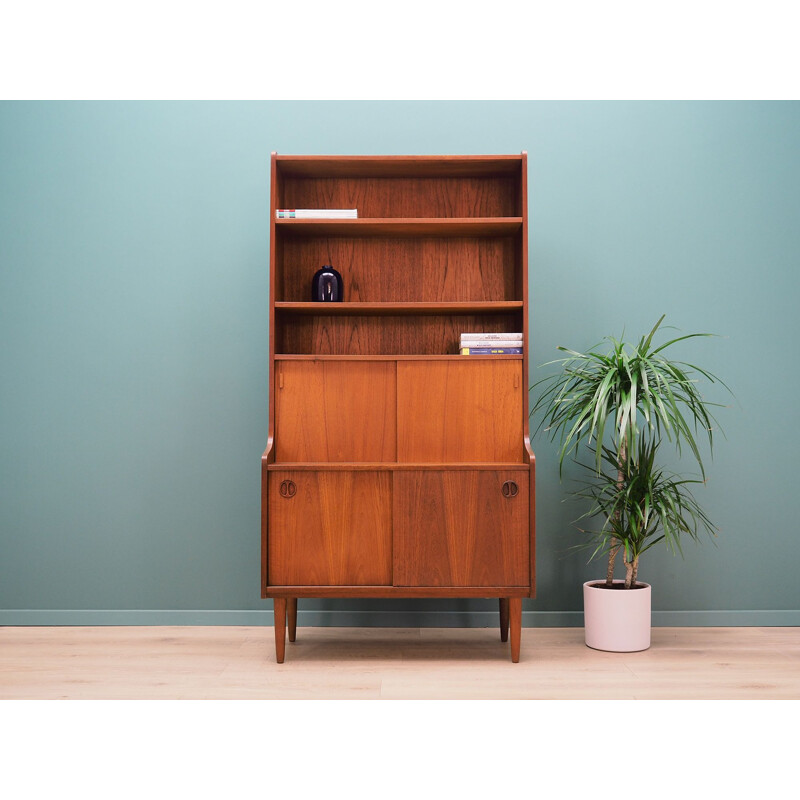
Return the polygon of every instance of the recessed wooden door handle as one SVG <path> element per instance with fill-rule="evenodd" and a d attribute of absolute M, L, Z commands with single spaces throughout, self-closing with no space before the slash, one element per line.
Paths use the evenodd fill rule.
<path fill-rule="evenodd" d="M 293 497 L 296 493 L 297 489 L 296 485 L 293 481 L 289 480 L 285 480 L 280 483 L 279 491 L 282 497 L 287 498 Z"/>
<path fill-rule="evenodd" d="M 519 490 L 516 482 L 510 480 L 504 482 L 502 486 L 502 493 L 504 497 L 509 498 L 513 497 L 517 495 Z"/>

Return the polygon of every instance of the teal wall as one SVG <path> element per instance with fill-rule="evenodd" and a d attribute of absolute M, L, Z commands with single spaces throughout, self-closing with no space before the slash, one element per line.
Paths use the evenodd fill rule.
<path fill-rule="evenodd" d="M 685 347 L 683 354 L 725 377 L 737 400 L 718 414 L 725 429 L 700 497 L 721 530 L 716 546 L 686 544 L 684 560 L 663 550 L 644 557 L 639 576 L 652 584 L 656 624 L 800 624 L 800 544 L 792 501 L 798 439 L 789 402 L 800 395 L 795 349 L 800 336 L 800 103 L 494 103 L 478 102 L 120 103 L 2 103 L 0 109 L 0 624 L 111 623 L 269 623 L 271 603 L 259 599 L 259 460 L 266 440 L 269 153 L 529 153 L 533 364 L 556 357 L 555 345 L 587 346 L 609 333 L 642 333 L 663 313 L 683 331 L 709 330 L 723 336 Z M 563 503 L 552 444 L 536 440 L 538 462 L 538 598 L 525 604 L 527 625 L 581 624 L 581 582 L 603 571 L 566 550 L 578 540 L 569 525 L 577 510 Z M 301 602 L 301 624 L 494 624 L 496 603 L 486 601 L 310 601 Z"/>

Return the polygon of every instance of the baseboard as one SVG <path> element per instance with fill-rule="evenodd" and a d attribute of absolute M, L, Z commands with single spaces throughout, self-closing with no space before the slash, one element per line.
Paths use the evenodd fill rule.
<path fill-rule="evenodd" d="M 271 626 L 273 622 L 272 609 L 260 610 L 70 610 L 16 609 L 0 610 L 0 626 Z M 492 627 L 498 624 L 498 613 L 490 611 L 380 611 L 304 610 L 298 609 L 298 626 L 361 627 Z M 654 627 L 729 627 L 748 626 L 767 627 L 800 626 L 800 610 L 710 610 L 706 611 L 653 611 L 652 620 Z M 583 613 L 576 611 L 523 611 L 523 627 L 583 627 Z"/>

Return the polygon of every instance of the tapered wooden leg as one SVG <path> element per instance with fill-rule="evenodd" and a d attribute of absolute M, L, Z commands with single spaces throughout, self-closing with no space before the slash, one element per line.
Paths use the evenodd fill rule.
<path fill-rule="evenodd" d="M 501 641 L 504 642 L 508 641 L 509 617 L 509 598 L 499 598 L 500 628 L 500 633 Z"/>
<path fill-rule="evenodd" d="M 276 658 L 278 663 L 283 663 L 285 654 L 286 609 L 287 605 L 286 598 L 277 598 L 273 598 L 274 610 L 275 644 L 276 652 Z"/>
<path fill-rule="evenodd" d="M 287 608 L 288 624 L 288 636 L 289 642 L 295 642 L 296 636 L 297 608 L 297 598 L 288 598 Z"/>
<path fill-rule="evenodd" d="M 513 663 L 518 663 L 520 655 L 521 623 L 522 598 L 509 598 L 509 605 L 510 629 L 511 653 L 511 659 Z"/>

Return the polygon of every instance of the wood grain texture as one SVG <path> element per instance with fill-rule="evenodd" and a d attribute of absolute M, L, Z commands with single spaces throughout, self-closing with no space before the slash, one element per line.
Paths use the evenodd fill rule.
<path fill-rule="evenodd" d="M 392 471 L 415 470 L 498 470 L 502 469 L 511 470 L 526 468 L 524 464 L 510 462 L 506 463 L 498 462 L 437 462 L 433 463 L 407 462 L 402 463 L 392 462 L 283 462 L 268 465 L 267 471 L 303 470 L 312 471 L 326 470 L 335 471 L 339 470 Z"/>
<path fill-rule="evenodd" d="M 276 659 L 277 663 L 283 663 L 285 654 L 285 644 L 286 612 L 287 600 L 284 598 L 274 598 L 273 602 L 274 614 L 274 628 Z"/>
<path fill-rule="evenodd" d="M 394 585 L 399 586 L 526 586 L 529 582 L 528 523 L 528 474 L 526 470 L 511 471 L 439 472 L 434 471 L 398 472 L 394 474 Z M 518 494 L 513 497 L 503 497 L 502 488 L 505 481 L 514 481 Z"/>
<path fill-rule="evenodd" d="M 444 462 L 465 461 L 488 462 L 511 462 L 520 460 L 523 424 L 522 364 L 516 361 L 488 361 L 470 362 L 465 356 L 465 361 L 427 363 L 423 362 L 399 362 L 397 366 L 397 421 L 398 441 L 397 454 L 399 462 Z"/>
<path fill-rule="evenodd" d="M 522 363 L 523 371 L 523 386 L 530 387 L 530 354 L 533 350 L 531 341 L 529 291 L 528 234 L 528 168 L 527 151 L 521 153 L 521 164 L 519 210 L 522 216 L 523 223 L 521 243 L 520 262 L 517 272 L 521 283 L 521 296 L 525 298 L 523 313 L 523 327 L 526 352 Z M 529 466 L 529 486 L 530 574 L 531 597 L 536 597 L 536 468 L 535 457 L 530 440 L 529 391 L 525 391 L 523 398 L 523 459 Z"/>
<path fill-rule="evenodd" d="M 278 187 L 276 152 L 272 151 L 270 162 L 270 224 L 269 321 L 268 386 L 273 386 L 275 365 L 275 323 L 274 302 L 277 295 L 277 272 L 272 266 L 283 260 L 278 257 L 277 240 L 275 233 L 275 216 Z M 267 417 L 268 422 L 267 443 L 262 459 L 261 500 L 261 597 L 265 599 L 268 572 L 267 555 L 268 529 L 269 520 L 267 494 L 267 465 L 274 460 L 274 429 L 275 413 L 274 392 L 269 391 Z"/>
<path fill-rule="evenodd" d="M 513 313 L 435 315 L 413 316 L 337 316 L 329 315 L 311 316 L 303 314 L 282 313 L 277 328 L 277 353 L 284 354 L 349 355 L 457 355 L 461 333 L 471 331 L 496 332 L 521 331 L 522 311 Z"/>
<path fill-rule="evenodd" d="M 402 236 L 445 237 L 468 236 L 486 237 L 507 236 L 519 233 L 522 223 L 521 217 L 385 217 L 328 219 L 324 218 L 298 219 L 276 219 L 276 229 L 281 237 L 326 235 L 336 237 L 377 237 L 381 238 Z"/>
<path fill-rule="evenodd" d="M 276 311 L 317 316 L 321 314 L 328 316 L 349 315 L 387 315 L 466 314 L 478 314 L 512 312 L 522 309 L 522 301 L 485 301 L 451 302 L 343 302 L 331 303 L 282 301 L 275 304 Z"/>
<path fill-rule="evenodd" d="M 585 647 L 582 628 L 525 627 L 520 663 L 510 668 L 507 648 L 498 644 L 496 628 L 304 627 L 290 653 L 291 669 L 275 669 L 272 629 L 264 626 L 149 626 L 33 627 L 0 627 L 0 699 L 423 699 L 756 700 L 800 700 L 800 627 L 655 627 L 650 650 L 639 653 L 605 653 Z M 698 719 L 707 714 L 706 707 L 698 706 Z"/>
<path fill-rule="evenodd" d="M 515 176 L 519 171 L 520 156 L 508 154 L 492 155 L 361 155 L 282 155 L 277 156 L 280 173 L 287 178 L 293 176 L 318 178 L 322 177 L 361 178 L 436 177 L 460 177 Z"/>
<path fill-rule="evenodd" d="M 287 600 L 287 611 L 288 633 L 288 638 L 290 642 L 295 642 L 296 638 L 297 616 L 297 602 L 298 598 L 294 597 L 289 597 Z"/>
<path fill-rule="evenodd" d="M 414 354 L 366 354 L 335 355 L 323 354 L 276 354 L 275 361 L 344 361 L 354 360 L 371 361 L 426 361 L 430 362 L 441 361 L 465 361 L 467 357 L 454 354 L 430 354 L 426 355 Z M 495 362 L 505 360 L 523 361 L 523 355 L 519 354 L 504 355 L 499 353 L 494 355 L 473 355 L 468 357 L 469 362 L 475 362 L 481 360 L 491 361 Z M 522 459 L 527 461 L 526 456 Z"/>
<path fill-rule="evenodd" d="M 267 598 L 268 569 L 268 533 L 269 515 L 268 482 L 269 465 L 265 454 L 262 458 L 261 467 L 261 497 L 260 510 L 261 532 L 261 564 L 260 583 L 261 599 Z"/>
<path fill-rule="evenodd" d="M 269 585 L 390 585 L 392 581 L 392 487 L 390 473 L 352 472 L 316 472 L 274 471 L 269 473 L 269 499 L 271 514 L 269 545 Z M 291 497 L 281 496 L 281 483 L 292 481 L 297 489 Z"/>
<path fill-rule="evenodd" d="M 521 608 L 522 602 L 520 598 L 511 597 L 509 601 L 510 646 L 511 650 L 511 659 L 512 663 L 518 663 L 520 659 L 521 639 Z"/>
<path fill-rule="evenodd" d="M 517 212 L 516 206 L 517 180 L 514 175 L 484 175 L 478 176 L 422 177 L 362 177 L 358 176 L 316 177 L 284 176 L 284 208 L 336 208 L 357 209 L 359 218 L 462 218 L 513 217 Z"/>
<path fill-rule="evenodd" d="M 458 586 L 454 587 L 440 586 L 387 586 L 349 585 L 343 584 L 336 586 L 313 585 L 291 585 L 269 586 L 267 597 L 327 598 L 482 598 L 486 599 L 512 596 L 529 597 L 529 590 L 527 586 Z"/>
<path fill-rule="evenodd" d="M 530 594 L 533 586 L 533 481 L 526 418 L 527 355 L 482 359 L 457 356 L 460 333 L 521 331 L 528 335 L 526 155 L 522 156 L 403 156 L 399 157 L 273 156 L 271 212 L 277 207 L 358 208 L 358 220 L 270 220 L 270 457 L 262 465 L 265 511 L 262 515 L 262 596 L 285 599 L 290 642 L 294 635 L 297 597 L 498 597 L 500 601 L 501 629 L 511 627 L 512 657 L 520 642 L 508 604 Z M 346 303 L 327 310 L 309 302 L 311 277 L 326 262 L 343 273 Z M 518 487 L 513 499 L 498 492 L 510 475 Z M 402 560 L 408 581 L 398 583 L 396 571 Z M 283 481 L 292 481 L 292 491 L 280 494 Z M 398 503 L 397 486 L 408 496 Z M 410 560 L 398 554 L 405 547 Z"/>
<path fill-rule="evenodd" d="M 509 598 L 505 597 L 500 597 L 499 602 L 500 628 L 501 641 L 505 643 L 508 639 L 509 619 Z"/>
<path fill-rule="evenodd" d="M 518 249 L 518 236 L 501 236 L 478 238 L 461 236 L 391 237 L 359 238 L 344 236 L 307 235 L 282 237 L 283 249 L 276 268 L 281 275 L 281 294 L 275 299 L 283 301 L 310 301 L 312 276 L 322 265 L 331 264 L 342 274 L 345 302 L 481 301 L 523 300 L 516 287 L 515 271 Z"/>
<path fill-rule="evenodd" d="M 396 368 L 392 362 L 298 362 L 283 362 L 278 366 L 275 387 L 277 420 L 276 433 L 276 462 L 312 461 L 316 462 L 391 461 L 396 460 Z"/>

